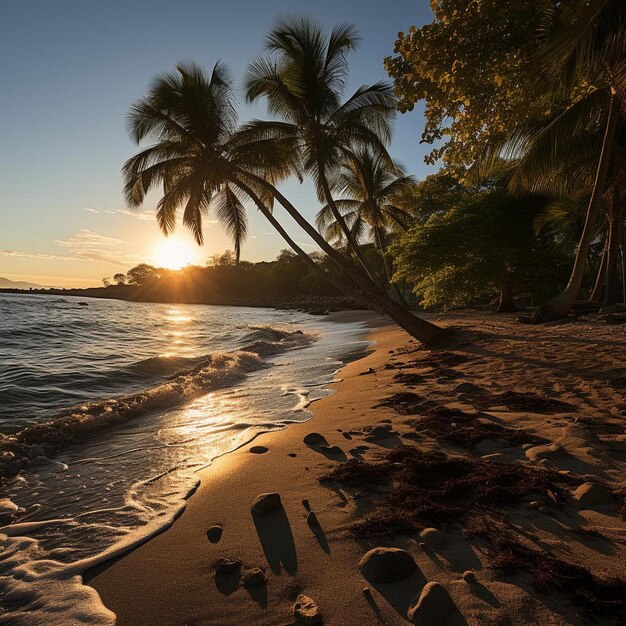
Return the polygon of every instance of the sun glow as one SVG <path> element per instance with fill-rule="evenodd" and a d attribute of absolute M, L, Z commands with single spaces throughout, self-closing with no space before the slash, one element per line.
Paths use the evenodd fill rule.
<path fill-rule="evenodd" d="M 178 270 L 199 260 L 193 248 L 191 243 L 177 237 L 169 237 L 159 241 L 155 248 L 153 256 L 153 262 L 156 266 L 174 270 Z"/>

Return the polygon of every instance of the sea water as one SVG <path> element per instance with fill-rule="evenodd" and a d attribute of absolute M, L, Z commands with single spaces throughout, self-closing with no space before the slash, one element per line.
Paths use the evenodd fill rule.
<path fill-rule="evenodd" d="M 0 294 L 0 451 L 24 467 L 14 476 L 0 480 L 0 624 L 113 624 L 115 616 L 103 606 L 95 590 L 83 584 L 83 574 L 91 568 L 134 547 L 172 523 L 198 484 L 197 472 L 218 457 L 252 440 L 258 434 L 309 418 L 309 403 L 329 393 L 328 386 L 341 364 L 362 352 L 366 346 L 364 323 L 334 323 L 298 312 L 242 307 L 140 303 L 53 296 Z"/>

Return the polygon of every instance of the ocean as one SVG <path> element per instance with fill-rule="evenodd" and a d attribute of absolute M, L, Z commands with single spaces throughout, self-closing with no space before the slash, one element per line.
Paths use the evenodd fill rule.
<path fill-rule="evenodd" d="M 0 294 L 0 452 L 11 466 L 23 468 L 14 477 L 2 479 L 0 497 L 0 624 L 114 624 L 114 615 L 103 606 L 95 590 L 83 584 L 83 572 L 132 548 L 171 525 L 198 484 L 197 472 L 219 456 L 246 444 L 258 434 L 310 418 L 309 404 L 330 392 L 328 386 L 342 364 L 359 356 L 368 345 L 364 323 L 339 323 L 297 312 L 243 307 L 140 303 L 53 296 Z"/>

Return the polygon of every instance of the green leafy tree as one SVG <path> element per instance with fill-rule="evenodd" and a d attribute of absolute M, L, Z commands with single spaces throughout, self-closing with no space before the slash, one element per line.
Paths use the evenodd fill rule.
<path fill-rule="evenodd" d="M 441 215 L 445 213 L 462 198 L 469 197 L 480 189 L 460 182 L 458 177 L 443 169 L 436 173 L 428 176 L 418 183 L 404 187 L 395 198 L 395 204 L 400 208 L 411 215 L 413 220 L 423 223 L 433 215 Z"/>
<path fill-rule="evenodd" d="M 424 100 L 426 121 L 422 141 L 436 146 L 425 160 L 432 164 L 442 159 L 445 166 L 455 167 L 470 165 L 488 142 L 507 134 L 513 121 L 535 118 L 543 112 L 545 105 L 537 96 L 537 90 L 533 88 L 536 69 L 532 58 L 536 48 L 536 34 L 546 10 L 556 4 L 556 0 L 431 0 L 434 21 L 419 28 L 411 27 L 407 33 L 400 32 L 394 47 L 394 56 L 385 58 L 385 67 L 393 79 L 401 112 L 412 110 L 418 101 Z"/>
<path fill-rule="evenodd" d="M 142 263 L 132 268 L 128 271 L 126 276 L 129 284 L 142 285 L 149 281 L 160 277 L 159 271 L 154 267 L 148 264 Z"/>
<path fill-rule="evenodd" d="M 114 274 L 113 279 L 116 284 L 121 285 L 125 284 L 126 280 L 126 275 L 122 273 L 118 273 Z"/>
<path fill-rule="evenodd" d="M 416 225 L 403 235 L 391 249 L 396 262 L 396 279 L 404 279 L 410 285 L 425 307 L 444 308 L 468 304 L 485 297 L 499 296 L 499 311 L 515 311 L 514 296 L 535 283 L 543 270 L 546 256 L 534 234 L 533 221 L 540 206 L 537 201 L 512 197 L 501 190 L 486 190 L 467 198 L 463 198 L 445 213 L 432 215 L 424 224 Z"/>

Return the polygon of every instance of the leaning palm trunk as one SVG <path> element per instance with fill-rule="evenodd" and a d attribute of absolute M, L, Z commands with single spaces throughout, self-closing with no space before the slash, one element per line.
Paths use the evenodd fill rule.
<path fill-rule="evenodd" d="M 259 210 L 262 214 L 290 247 L 312 270 L 326 280 L 330 280 L 324 271 L 289 235 L 275 217 L 272 212 L 251 189 L 240 180 L 232 180 L 236 185 L 253 200 Z M 342 285 L 336 285 L 345 295 L 350 297 L 367 307 L 378 312 L 382 312 L 380 307 L 371 299 L 360 293 L 347 289 Z"/>
<path fill-rule="evenodd" d="M 379 227 L 374 229 L 374 233 L 377 249 L 382 259 L 384 268 L 386 282 L 389 292 L 395 293 L 399 303 L 408 308 L 408 304 L 399 288 L 393 281 L 391 268 L 389 264 L 389 261 L 385 253 L 383 237 Z"/>
<path fill-rule="evenodd" d="M 600 208 L 606 184 L 613 145 L 618 124 L 619 112 L 619 104 L 616 100 L 616 92 L 612 89 L 606 125 L 601 152 L 597 167 L 593 190 L 588 206 L 584 228 L 576 252 L 574 264 L 568 284 L 562 292 L 538 309 L 532 316 L 532 322 L 541 323 L 564 317 L 569 313 L 579 293 L 583 280 L 586 260 L 589 248 L 595 232 L 595 221 Z"/>
<path fill-rule="evenodd" d="M 348 249 L 353 252 L 369 278 L 380 289 L 385 289 L 378 275 L 369 262 L 355 238 L 353 233 L 346 223 L 344 218 L 338 209 L 335 202 L 326 177 L 323 166 L 319 165 L 319 174 L 325 197 L 329 207 L 336 221 L 339 225 L 346 238 Z"/>
<path fill-rule="evenodd" d="M 620 239 L 620 230 L 619 226 L 622 214 L 619 201 L 620 195 L 618 183 L 616 182 L 613 187 L 613 194 L 610 211 L 609 222 L 609 230 L 607 238 L 607 256 L 603 307 L 615 305 L 618 299 L 618 276 L 617 267 Z"/>
<path fill-rule="evenodd" d="M 271 193 L 276 200 L 280 203 L 294 220 L 329 257 L 340 268 L 362 289 L 366 296 L 372 300 L 392 319 L 408 333 L 426 345 L 432 345 L 443 337 L 444 329 L 418 317 L 413 315 L 393 300 L 375 285 L 352 263 L 330 245 L 321 235 L 275 187 L 263 178 L 244 172 L 240 172 Z"/>
<path fill-rule="evenodd" d="M 607 246 L 605 244 L 596 276 L 594 286 L 589 297 L 589 301 L 597 303 L 602 302 L 604 295 L 604 289 L 606 272 L 607 254 Z"/>

